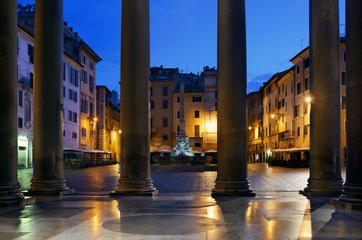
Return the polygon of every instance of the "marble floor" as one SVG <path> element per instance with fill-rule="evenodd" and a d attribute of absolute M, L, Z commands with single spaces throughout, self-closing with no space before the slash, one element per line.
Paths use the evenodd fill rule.
<path fill-rule="evenodd" d="M 48 239 L 96 239 L 165 240 L 192 239 L 196 240 L 211 239 L 302 239 L 362 239 L 362 211 L 338 209 L 329 204 L 329 198 L 314 198 L 309 200 L 296 192 L 264 192 L 256 192 L 256 197 L 219 197 L 215 199 L 206 195 L 160 195 L 152 197 L 129 197 L 111 198 L 106 195 L 71 195 L 60 197 L 38 197 L 29 199 L 29 203 L 22 207 L 16 207 L 0 208 L 0 239 L 29 239 L 33 240 Z"/>

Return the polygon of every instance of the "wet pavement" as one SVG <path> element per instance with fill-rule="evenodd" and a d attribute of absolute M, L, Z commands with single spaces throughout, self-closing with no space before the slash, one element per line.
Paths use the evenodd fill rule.
<path fill-rule="evenodd" d="M 309 175 L 309 168 L 287 168 L 275 166 L 269 166 L 266 164 L 248 164 L 248 176 L 252 187 L 254 191 L 263 192 L 297 192 L 307 186 L 307 182 Z M 152 167 L 151 176 L 155 186 L 160 194 L 174 194 L 178 195 L 187 194 L 210 195 L 212 189 L 216 178 L 216 171 L 205 171 L 201 172 L 189 171 L 170 171 L 164 170 L 160 171 L 156 168 Z M 115 189 L 119 178 L 118 165 L 110 165 L 81 169 L 66 169 L 64 174 L 68 187 L 76 190 L 76 193 L 99 193 L 106 194 Z M 29 169 L 19 170 L 19 180 L 24 191 L 29 188 L 32 174 L 32 170 Z M 342 177 L 346 176 L 343 169 Z"/>
<path fill-rule="evenodd" d="M 316 198 L 308 199 L 297 193 L 306 186 L 309 173 L 308 168 L 294 169 L 278 167 L 270 167 L 265 164 L 248 164 L 248 171 L 251 185 L 256 193 L 256 197 L 222 197 L 212 198 L 210 194 L 216 175 L 216 171 L 194 172 L 152 170 L 152 178 L 159 194 L 153 197 L 128 197 L 110 198 L 108 194 L 118 182 L 118 165 L 64 171 L 68 186 L 77 190 L 76 194 L 59 197 L 32 197 L 33 202 L 23 207 L 10 207 L 0 209 L 0 239 L 94 239 L 167 240 L 190 239 L 194 240 L 251 239 L 362 239 L 362 211 L 339 209 L 329 204 L 330 198 Z M 22 180 L 29 179 L 29 172 L 21 170 Z"/>

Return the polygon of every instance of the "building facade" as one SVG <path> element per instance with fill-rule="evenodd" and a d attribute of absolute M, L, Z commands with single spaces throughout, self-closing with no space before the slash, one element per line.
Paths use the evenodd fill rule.
<path fill-rule="evenodd" d="M 64 46 L 62 73 L 63 87 L 62 93 L 63 95 L 63 142 L 65 158 L 69 155 L 72 159 L 80 157 L 83 151 L 91 151 L 97 148 L 96 135 L 97 116 L 96 111 L 96 65 L 101 59 L 78 35 L 78 33 L 73 31 L 73 27 L 68 27 L 68 23 L 64 22 L 63 28 Z M 32 167 L 33 115 L 33 95 L 34 73 L 34 20 L 35 16 L 34 5 L 18 6 L 18 33 L 17 39 L 18 61 L 18 151 L 19 167 Z"/>
<path fill-rule="evenodd" d="M 102 151 L 109 152 L 111 155 L 111 159 L 116 159 L 117 162 L 120 162 L 120 136 L 121 132 L 120 125 L 120 111 L 119 107 L 115 105 L 111 100 L 112 96 L 114 96 L 116 92 L 112 92 L 105 86 L 97 86 L 97 115 L 98 119 L 97 124 L 97 132 L 96 137 L 97 141 L 97 145 L 96 149 Z"/>
<path fill-rule="evenodd" d="M 255 133 L 255 126 L 259 127 L 260 122 L 255 123 L 256 118 L 255 101 L 257 95 L 262 95 L 262 123 L 263 129 L 261 133 L 262 139 L 263 159 L 268 162 L 273 161 L 277 164 L 281 164 L 286 162 L 291 165 L 293 161 L 300 163 L 301 162 L 307 165 L 309 160 L 310 140 L 310 111 L 313 106 L 313 97 L 310 93 L 309 60 L 309 47 L 307 47 L 290 60 L 294 64 L 291 68 L 279 73 L 274 74 L 259 90 L 248 95 L 249 147 L 248 156 L 249 162 L 254 162 L 256 149 L 255 145 L 260 135 Z M 340 48 L 340 78 L 341 124 L 340 143 L 341 141 L 340 158 L 343 163 L 346 159 L 346 106 L 345 102 L 346 91 L 345 86 L 346 82 L 345 61 L 345 40 L 341 37 Z"/>

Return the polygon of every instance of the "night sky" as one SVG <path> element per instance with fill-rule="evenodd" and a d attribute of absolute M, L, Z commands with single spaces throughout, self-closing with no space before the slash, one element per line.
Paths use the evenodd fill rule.
<path fill-rule="evenodd" d="M 151 66 L 178 67 L 184 72 L 191 72 L 196 73 L 201 72 L 204 66 L 217 67 L 216 41 L 217 27 L 217 0 L 150 0 L 151 48 Z M 280 72 L 292 66 L 289 60 L 309 44 L 309 0 L 246 0 L 248 79 L 248 92 L 256 90 L 276 72 Z M 97 54 L 103 59 L 97 66 L 97 85 L 106 85 L 111 90 L 119 91 L 120 65 L 120 26 L 121 0 L 64 0 L 64 19 Z M 340 14 L 341 34 L 344 34 L 344 0 L 340 0 Z M 20 0 L 20 4 L 34 3 L 34 0 Z"/>

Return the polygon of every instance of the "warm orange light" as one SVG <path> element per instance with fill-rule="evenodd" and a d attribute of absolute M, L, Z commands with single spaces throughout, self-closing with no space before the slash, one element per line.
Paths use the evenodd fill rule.
<path fill-rule="evenodd" d="M 118 133 L 121 134 L 122 132 L 122 130 L 119 130 Z"/>
<path fill-rule="evenodd" d="M 94 117 L 93 120 L 95 122 L 99 121 L 98 120 L 97 117 Z"/>
<path fill-rule="evenodd" d="M 274 118 L 276 116 L 273 114 L 272 113 L 271 118 Z"/>
<path fill-rule="evenodd" d="M 312 99 L 311 98 L 310 96 L 309 96 L 305 98 L 305 101 L 308 103 L 310 103 Z"/>
<path fill-rule="evenodd" d="M 253 128 L 250 126 L 247 128 L 250 130 Z"/>

